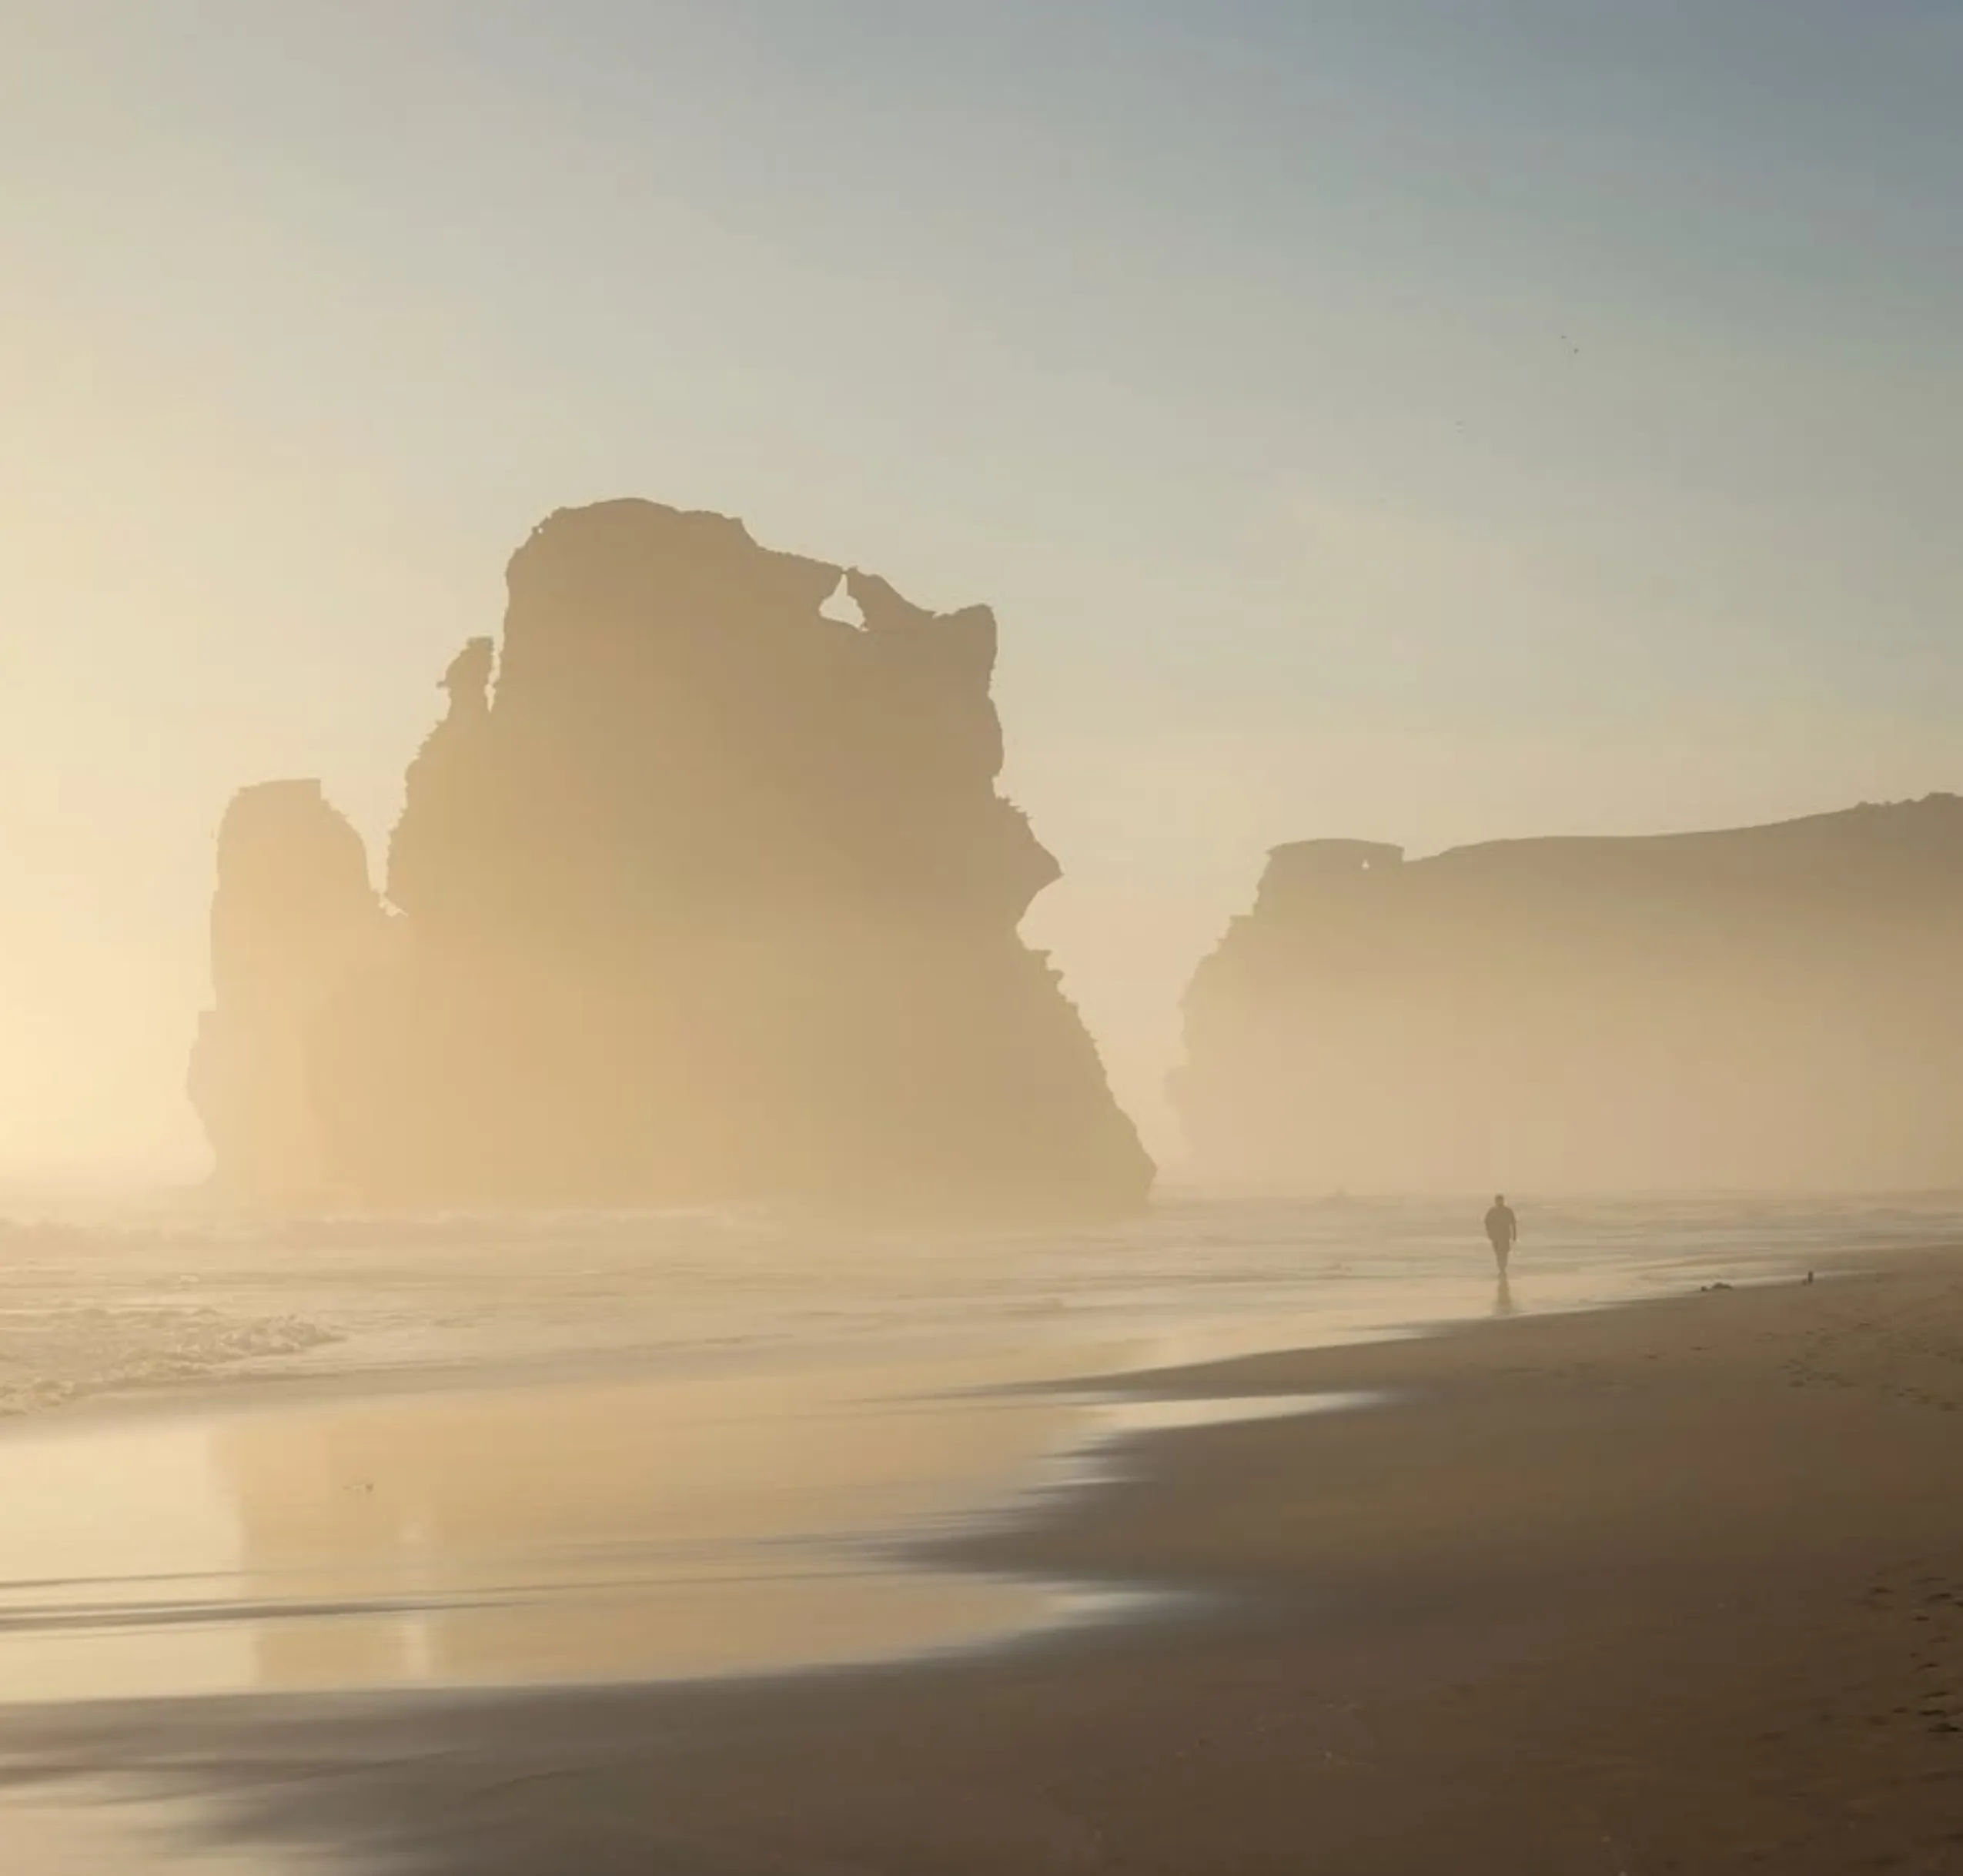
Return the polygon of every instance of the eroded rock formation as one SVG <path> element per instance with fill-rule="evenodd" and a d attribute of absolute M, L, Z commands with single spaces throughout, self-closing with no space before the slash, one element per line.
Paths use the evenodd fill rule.
<path fill-rule="evenodd" d="M 189 1091 L 227 1184 L 272 1202 L 299 1202 L 318 1198 L 332 1183 L 312 1087 L 311 1038 L 319 1013 L 352 973 L 373 964 L 387 940 L 386 915 L 371 886 L 363 844 L 353 827 L 325 800 L 317 780 L 269 781 L 242 790 L 227 808 L 218 835 L 217 885 L 210 918 L 214 1006 L 201 1017 L 190 1068 Z"/>
<path fill-rule="evenodd" d="M 1173 1088 L 1197 1165 L 1210 1175 L 1311 1191 L 1557 1189 L 1898 1189 L 1955 1186 L 1963 1166 L 1963 801 L 1943 795 L 1750 829 L 1657 838 L 1517 840 L 1407 861 L 1395 846 L 1310 841 L 1273 850 L 1252 914 L 1238 918 L 1193 978 L 1185 1002 L 1187 1058 Z"/>
<path fill-rule="evenodd" d="M 282 1023 L 302 1029 L 314 1159 L 346 1196 L 373 1205 L 616 1204 L 752 1199 L 931 1216 L 1110 1211 L 1142 1200 L 1151 1168 L 1052 970 L 1016 933 L 1028 903 L 1058 872 L 1020 812 L 995 791 L 1003 746 L 990 691 L 996 627 L 987 608 L 931 615 L 874 577 L 758 547 L 737 520 L 633 500 L 555 513 L 513 557 L 503 644 L 473 640 L 446 672 L 447 711 L 413 761 L 386 863 L 386 941 L 356 955 L 320 996 L 313 973 Z M 232 1001 L 222 971 L 198 1079 L 250 1082 L 265 1018 Z M 278 895 L 278 864 L 256 871 L 222 853 L 220 905 Z M 275 1182 L 212 1126 L 220 1178 L 257 1191 Z M 842 581 L 862 622 L 829 617 Z M 269 956 L 288 956 L 286 928 L 271 919 Z"/>

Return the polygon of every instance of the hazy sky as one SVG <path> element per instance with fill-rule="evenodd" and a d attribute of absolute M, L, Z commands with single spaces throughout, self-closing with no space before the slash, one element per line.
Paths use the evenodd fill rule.
<path fill-rule="evenodd" d="M 1325 833 L 1435 847 L 1498 834 L 1717 824 L 1963 786 L 1963 5 L 1943 0 L 0 0 L 0 1171 L 198 1165 L 182 1066 L 200 1002 L 212 831 L 235 784 L 309 774 L 379 838 L 460 640 L 497 626 L 506 557 L 551 508 L 626 493 L 741 514 L 762 541 L 881 570 L 921 604 L 997 607 L 1011 787 L 1068 871 L 1032 915 L 1149 1126 L 1185 971 L 1251 893 L 1267 844 Z"/>

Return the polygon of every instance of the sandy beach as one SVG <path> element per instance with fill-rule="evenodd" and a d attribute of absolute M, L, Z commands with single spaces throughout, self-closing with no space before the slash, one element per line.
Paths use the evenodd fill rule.
<path fill-rule="evenodd" d="M 969 0 L 0 0 L 5 522 L 0 552 L 0 1876 L 1963 1876 L 1963 2 Z"/>
<path fill-rule="evenodd" d="M 179 1703 L 16 1715 L 5 1728 L 16 1766 L 196 1806 L 172 1824 L 191 1868 L 273 1871 L 325 1848 L 339 1868 L 460 1876 L 795 1871 L 1558 1872 L 1955 1871 L 1963 1851 L 1963 1253 L 1936 1252 L 1876 1268 L 1582 1315 L 1504 1319 L 1436 1336 L 1255 1359 L 1151 1378 L 1158 1396 L 1371 1394 L 1362 1410 L 1192 1426 L 1120 1447 L 1112 1476 L 957 1545 L 948 1566 L 1175 1593 L 1157 1614 L 942 1661 L 660 1688 Z"/>

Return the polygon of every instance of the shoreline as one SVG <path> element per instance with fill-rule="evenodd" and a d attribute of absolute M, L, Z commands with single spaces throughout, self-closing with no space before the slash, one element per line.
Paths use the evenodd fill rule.
<path fill-rule="evenodd" d="M 1441 1316 L 1483 1310 L 1465 1279 L 1489 1266 L 1483 1244 L 1466 1244 L 1464 1208 L 1418 1198 L 1343 1206 L 1196 1195 L 1162 1199 L 1129 1231 L 983 1239 L 985 1254 L 955 1239 L 802 1240 L 729 1219 L 668 1216 L 296 1221 L 263 1234 L 169 1222 L 73 1229 L 72 1242 L 17 1246 L 0 1292 L 0 1429 L 97 1400 L 175 1401 L 220 1393 L 219 1406 L 313 1375 L 387 1390 L 433 1367 L 467 1380 L 473 1370 L 618 1361 L 695 1366 L 791 1361 L 809 1341 L 912 1339 L 1110 1341 L 1230 1320 L 1258 1323 L 1261 1346 L 1320 1342 L 1329 1314 L 1384 1316 L 1365 1291 L 1404 1288 L 1413 1276 L 1455 1296 Z M 1620 1269 L 1641 1288 L 1672 1283 L 1671 1263 L 1791 1262 L 1844 1243 L 1882 1250 L 1963 1234 L 1957 1195 L 1841 1195 L 1806 1206 L 1773 1195 L 1683 1194 L 1547 1201 L 1533 1216 L 1534 1306 L 1549 1304 L 1548 1276 L 1590 1302 L 1605 1299 L 1598 1273 Z M 1209 1353 L 1181 1341 L 1121 1365 L 1168 1366 Z M 1400 1318 L 1433 1315 L 1396 1302 Z"/>
<path fill-rule="evenodd" d="M 1931 1252 L 1811 1286 L 1796 1281 L 1154 1374 L 1135 1393 L 1189 1398 L 1372 1390 L 1394 1398 L 1366 1412 L 1237 1421 L 1150 1434 L 1096 1486 L 1028 1503 L 1025 1517 L 925 1547 L 945 1564 L 1199 1593 L 1180 1608 L 962 1656 L 722 1683 L 286 1702 L 263 1698 L 0 1720 L 0 1743 L 95 1774 L 167 1765 L 181 1790 L 207 1793 L 212 1829 L 226 1841 L 342 1845 L 432 1876 L 843 1870 L 980 1871 L 1488 1872 L 1941 1871 L 1963 1846 L 1963 1253 Z"/>
<path fill-rule="evenodd" d="M 1047 1319 L 1023 1346 L 971 1333 L 765 1349 L 625 1351 L 236 1372 L 102 1396 L 0 1425 L 0 1496 L 60 1509 L 0 1533 L 0 1705 L 10 1709 L 134 1700 L 668 1685 L 944 1659 L 1129 1620 L 1169 1600 L 1148 1583 L 978 1560 L 961 1550 L 1103 1481 L 1135 1436 L 1194 1416 L 1187 1375 L 1282 1353 L 1309 1333 L 1317 1349 L 1423 1338 L 1513 1306 L 1480 1259 L 1450 1274 L 1312 1282 L 1314 1309 L 1119 1326 Z M 1680 1290 L 1718 1263 L 1745 1282 L 1785 1266 L 1790 1246 L 1610 1259 L 1590 1274 L 1571 1256 L 1527 1281 L 1529 1297 L 1563 1315 Z M 1218 1422 L 1276 1411 L 1228 1384 L 1199 1413 Z"/>
<path fill-rule="evenodd" d="M 457 1347 L 436 1357 L 361 1356 L 364 1332 L 306 1325 L 308 1338 L 298 1346 L 231 1355 L 184 1372 L 85 1379 L 45 1400 L 0 1409 L 0 1442 L 49 1429 L 138 1421 L 157 1415 L 243 1414 L 335 1399 L 457 1393 L 487 1393 L 604 1379 L 657 1381 L 750 1369 L 902 1367 L 939 1356 L 971 1368 L 1013 1344 L 1001 1325 L 956 1333 L 941 1329 L 811 1344 L 788 1339 L 714 1348 L 686 1343 L 500 1352 L 486 1357 Z M 1218 1355 L 1124 1359 L 1077 1369 L 1066 1359 L 1049 1361 L 1043 1379 L 1007 1386 L 1089 1387 L 1330 1345 L 1322 1339 L 1289 1340 L 1291 1328 L 1319 1326 L 1322 1312 L 1296 1309 L 1284 1326 L 1262 1329 L 1217 1312 L 1176 1332 L 1165 1323 L 1099 1323 L 1047 1346 L 1088 1356 L 1174 1336 L 1222 1344 Z M 1667 1271 L 1722 1276 L 1738 1287 L 1781 1281 L 1807 1254 L 1801 1246 L 1775 1243 L 1696 1247 L 1632 1263 L 1626 1274 L 1659 1285 Z M 1479 1319 L 1463 1313 L 1357 1319 L 1333 1310 L 1333 1341 L 1343 1344 L 1450 1333 Z M 1885 1267 L 1941 1252 L 1951 1239 L 1938 1232 L 1925 1241 L 1879 1241 L 1820 1254 L 1823 1273 L 1834 1259 L 1847 1270 Z M 1640 1305 L 1675 1291 L 1653 1289 L 1528 1302 L 1521 1311 L 1540 1319 Z M 1467 1249 L 1458 1280 L 1473 1291 L 1490 1284 L 1483 1246 Z M 1371 1277 L 1371 1252 L 1339 1259 L 1346 1276 Z M 168 1304 L 141 1306 L 196 1310 L 202 1294 L 193 1288 Z M 1528 1256 L 1522 1262 L 1529 1290 L 1544 1278 Z M 241 1318 L 248 1329 L 285 1318 Z"/>

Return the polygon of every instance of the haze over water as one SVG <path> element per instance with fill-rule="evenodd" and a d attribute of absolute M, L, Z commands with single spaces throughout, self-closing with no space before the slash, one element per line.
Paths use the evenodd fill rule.
<path fill-rule="evenodd" d="M 1963 400 L 1957 356 L 1959 27 L 1952 8 L 1918 4 L 1371 5 L 999 5 L 896 15 L 878 4 L 280 5 L 3 0 L 0 126 L 13 319 L 5 353 L 6 546 L 0 553 L 0 1168 L 197 1170 L 202 1148 L 181 1095 L 188 1022 L 202 998 L 211 834 L 231 789 L 262 774 L 319 774 L 373 843 L 392 821 L 436 678 L 461 641 L 495 622 L 503 557 L 555 506 L 630 493 L 744 515 L 763 540 L 876 565 L 926 603 L 998 608 L 1008 782 L 1065 869 L 1033 911 L 1155 1149 L 1177 1150 L 1161 1095 L 1185 977 L 1250 894 L 1266 845 L 1322 834 L 1436 847 L 1498 835 L 1722 826 L 1955 786 L 1963 684 L 1951 497 Z"/>
<path fill-rule="evenodd" d="M 1963 1587 L 1951 1570 L 1963 1217 L 1963 12 L 1925 0 L 0 0 L 0 1740 L 5 1876 L 286 1876 L 289 1841 L 359 1876 L 665 1869 L 1422 1871 L 1405 1835 L 1486 1870 L 1698 1867 L 1724 1829 L 1759 1868 L 1910 1867 L 1963 1724 Z"/>
<path fill-rule="evenodd" d="M 1500 1313 L 1571 1309 L 1798 1269 L 1858 1248 L 1923 1245 L 1957 1232 L 1963 1212 L 1938 1202 L 1610 1202 L 1530 1209 L 1530 1245 L 1499 1295 L 1460 1204 L 1185 1199 L 1165 1201 L 1146 1222 L 1070 1233 L 789 1236 L 741 1216 L 341 1222 L 239 1229 L 125 1221 L 15 1236 L 4 1285 L 5 1406 L 29 1416 L 0 1428 L 0 1493 L 35 1510 L 0 1540 L 0 1679 L 9 1702 L 715 1675 L 968 1646 L 1144 1606 L 1157 1585 L 1017 1581 L 908 1561 L 904 1547 L 1025 1511 L 1033 1493 L 1096 1476 L 1068 1456 L 1119 1426 L 1098 1403 L 1165 1369 L 1256 1351 L 1393 1334 Z M 31 1411 L 67 1397 L 75 1410 L 48 1420 Z"/>

